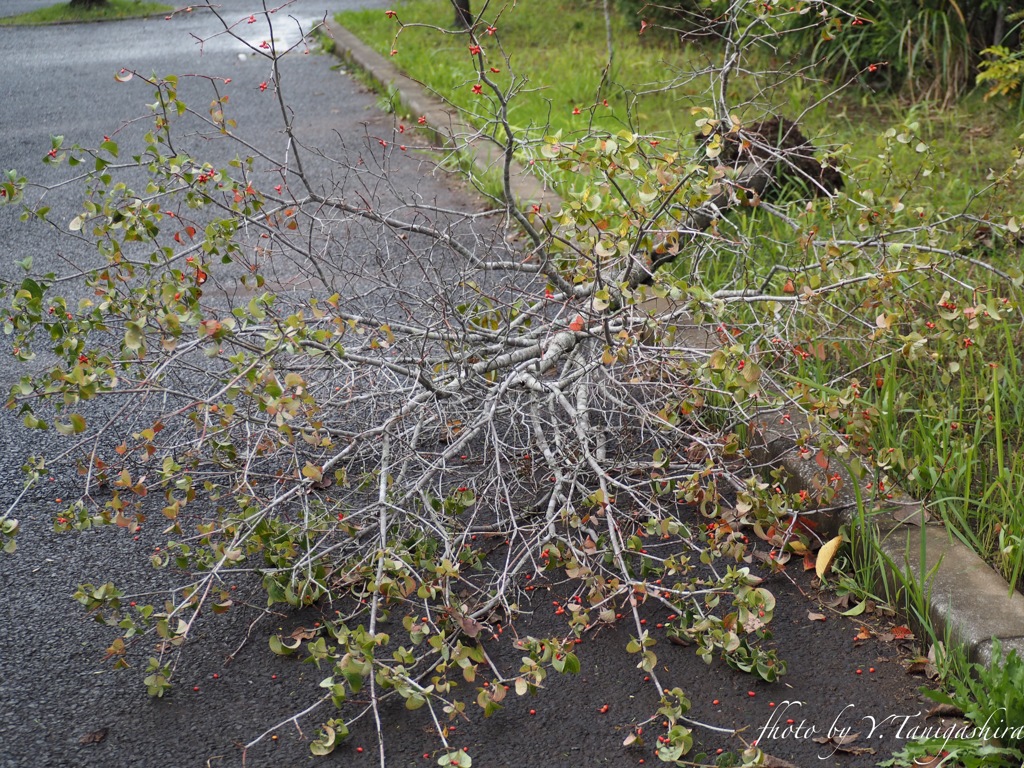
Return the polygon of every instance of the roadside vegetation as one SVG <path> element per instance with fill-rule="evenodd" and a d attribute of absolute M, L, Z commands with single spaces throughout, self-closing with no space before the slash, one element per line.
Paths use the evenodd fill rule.
<path fill-rule="evenodd" d="M 26 26 L 97 21 L 110 21 L 171 13 L 175 9 L 169 5 L 141 0 L 109 0 L 105 3 L 88 6 L 77 6 L 67 2 L 57 4 L 15 16 L 0 17 L 0 26 Z"/>

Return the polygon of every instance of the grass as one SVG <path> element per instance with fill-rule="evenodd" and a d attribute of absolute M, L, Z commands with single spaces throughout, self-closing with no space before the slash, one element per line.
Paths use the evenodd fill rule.
<path fill-rule="evenodd" d="M 90 9 L 72 8 L 69 3 L 62 3 L 15 16 L 0 18 L 0 26 L 32 26 L 54 24 L 118 20 L 170 13 L 174 9 L 170 6 L 161 3 L 145 2 L 138 0 L 109 0 L 109 5 Z"/>
<path fill-rule="evenodd" d="M 596 130 L 614 133 L 625 128 L 692 147 L 696 118 L 690 110 L 708 106 L 709 77 L 699 73 L 716 60 L 715 44 L 681 45 L 648 31 L 641 38 L 634 21 L 615 13 L 611 27 L 614 55 L 608 78 L 602 82 L 602 71 L 608 60 L 604 22 L 597 8 L 583 3 L 524 0 L 492 21 L 500 34 L 482 39 L 489 66 L 502 71 L 488 74 L 510 95 L 509 120 L 527 141 L 560 131 L 566 138 Z M 832 84 L 809 76 L 784 74 L 795 69 L 787 59 L 763 55 L 758 63 L 774 73 L 754 80 L 737 78 L 730 94 L 732 102 L 744 104 L 740 117 L 751 122 L 770 112 L 801 118 L 802 128 L 820 149 L 849 145 L 853 158 L 874 155 L 879 126 L 917 123 L 921 139 L 933 146 L 934 155 L 945 167 L 943 199 L 951 211 L 964 206 L 992 168 L 1003 166 L 1006 152 L 1020 132 L 1010 112 L 973 94 L 953 109 L 940 109 L 934 102 L 904 103 L 894 97 L 875 98 L 862 92 L 835 99 Z M 339 21 L 382 54 L 389 55 L 397 66 L 414 75 L 481 125 L 488 122 L 494 100 L 486 89 L 479 95 L 472 90 L 479 80 L 465 33 L 437 28 L 436 21 L 448 22 L 447 4 L 439 0 L 415 0 L 393 6 L 398 15 L 393 20 L 379 10 L 339 13 Z M 774 92 L 774 105 L 764 98 Z M 672 87 L 664 88 L 666 72 Z"/>
<path fill-rule="evenodd" d="M 819 346 L 823 352 L 778 364 L 776 372 L 798 389 L 856 392 L 836 429 L 860 432 L 862 457 L 873 470 L 862 479 L 866 490 L 881 497 L 895 484 L 924 501 L 953 533 L 999 568 L 1014 585 L 1024 578 L 1024 508 L 1014 502 L 1024 489 L 1024 371 L 1018 356 L 1024 337 L 1015 288 L 967 262 L 955 261 L 952 272 L 895 279 L 889 284 L 855 286 L 835 302 L 792 322 L 787 339 L 793 349 Z M 610 21 L 615 53 L 606 80 L 600 76 L 608 60 L 604 20 L 593 5 L 547 0 L 521 0 L 492 20 L 499 34 L 482 38 L 488 75 L 509 95 L 509 121 L 528 142 L 559 131 L 565 137 L 626 128 L 683 148 L 694 147 L 695 109 L 708 106 L 709 81 L 702 71 L 717 52 L 714 44 L 684 45 L 648 33 L 639 37 L 636 22 L 617 15 Z M 930 215 L 966 210 L 993 171 L 1009 165 L 1021 128 L 1014 113 L 973 93 L 949 106 L 874 96 L 856 88 L 832 96 L 833 85 L 806 75 L 788 76 L 793 64 L 758 51 L 754 62 L 775 75 L 736 79 L 729 94 L 749 121 L 769 112 L 796 118 L 818 148 L 841 148 L 846 158 L 847 192 L 919 207 Z M 472 90 L 480 81 L 466 35 L 431 25 L 448 21 L 450 8 L 443 0 L 415 0 L 394 6 L 396 19 L 378 10 L 340 14 L 341 23 L 405 70 L 447 99 L 480 126 L 493 125 L 494 95 Z M 758 246 L 745 253 L 724 249 L 702 275 L 708 288 L 734 284 L 740 272 L 763 274 L 768 265 L 799 257 L 795 234 L 778 225 L 778 220 L 756 210 L 732 215 L 733 224 Z M 955 233 L 956 248 L 1008 269 L 1018 261 L 1015 248 L 983 242 L 984 228 Z M 900 318 L 892 333 L 854 335 L 844 322 L 858 314 L 870 327 L 882 309 Z M 984 215 L 1022 208 L 1022 190 L 1009 186 L 994 190 Z M 751 307 L 743 311 L 752 335 L 761 334 L 769 319 Z M 558 177 L 563 194 L 586 182 L 577 175 Z M 914 138 L 907 146 L 879 136 L 889 128 Z M 904 340 L 916 332 L 926 343 L 909 352 Z M 670 87 L 656 86 L 668 77 Z"/>

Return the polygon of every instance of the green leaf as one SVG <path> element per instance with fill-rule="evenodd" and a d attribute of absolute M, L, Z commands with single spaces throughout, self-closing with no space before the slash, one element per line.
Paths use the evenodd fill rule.
<path fill-rule="evenodd" d="M 277 655 L 290 655 L 298 647 L 290 647 L 283 642 L 280 636 L 276 635 L 271 635 L 269 639 L 269 646 L 271 651 Z"/>
<path fill-rule="evenodd" d="M 31 278 L 25 278 L 20 286 L 22 290 L 27 292 L 31 298 L 38 299 L 42 299 L 44 292 L 44 287 Z"/>
<path fill-rule="evenodd" d="M 144 333 L 137 323 L 129 322 L 126 326 L 124 341 L 126 348 L 136 352 L 141 349 L 145 338 Z"/>
<path fill-rule="evenodd" d="M 858 616 L 865 612 L 867 604 L 867 601 L 862 601 L 862 602 L 850 609 L 841 613 L 846 616 Z"/>
<path fill-rule="evenodd" d="M 459 751 L 444 754 L 438 761 L 438 765 L 443 766 L 456 766 L 459 768 L 470 768 L 472 764 L 472 760 L 467 752 Z"/>

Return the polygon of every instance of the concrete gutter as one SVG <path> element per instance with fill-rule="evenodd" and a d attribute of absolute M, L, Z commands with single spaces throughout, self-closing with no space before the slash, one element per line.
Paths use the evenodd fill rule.
<path fill-rule="evenodd" d="M 761 440 L 753 452 L 755 461 L 771 470 L 783 469 L 788 492 L 808 491 L 812 499 L 834 473 L 839 473 L 841 485 L 833 499 L 822 503 L 817 514 L 818 530 L 825 535 L 836 535 L 842 526 L 853 521 L 862 510 L 877 534 L 890 584 L 909 574 L 928 598 L 930 618 L 936 636 L 954 647 L 961 646 L 970 661 L 987 665 L 993 660 L 993 639 L 999 639 L 1005 654 L 1015 649 L 1024 657 L 1024 595 L 1011 588 L 1001 575 L 937 521 L 930 521 L 922 503 L 898 492 L 884 499 L 870 499 L 866 492 L 858 503 L 851 476 L 845 467 L 820 468 L 813 458 L 814 451 L 799 451 L 798 434 L 810 432 L 806 419 L 795 413 L 781 425 L 778 411 L 757 425 Z"/>
<path fill-rule="evenodd" d="M 876 502 L 857 498 L 852 479 L 844 467 L 821 468 L 813 459 L 814 450 L 800 450 L 801 436 L 811 432 L 806 418 L 795 412 L 785 419 L 780 411 L 767 412 L 754 427 L 757 435 L 751 458 L 766 476 L 773 471 L 783 470 L 788 492 L 806 490 L 813 499 L 837 471 L 841 477 L 838 493 L 815 510 L 819 533 L 830 537 L 858 516 L 861 507 L 876 529 L 891 581 L 909 573 L 929 597 L 931 622 L 937 637 L 962 647 L 971 661 L 988 665 L 993 659 L 993 639 L 999 639 L 1005 653 L 1015 650 L 1024 657 L 1024 595 L 1011 589 L 1007 582 L 990 566 L 938 522 L 929 522 L 922 504 L 901 494 Z M 392 89 L 412 115 L 427 117 L 426 128 L 441 149 L 466 151 L 483 174 L 502 168 L 503 158 L 496 144 L 460 118 L 456 111 L 337 23 L 331 25 L 334 54 L 362 70 L 384 90 Z M 515 198 L 556 211 L 561 207 L 560 197 L 515 162 L 508 170 Z M 678 322 L 678 326 L 688 326 L 687 338 L 710 353 L 716 346 L 714 335 L 692 324 Z"/>

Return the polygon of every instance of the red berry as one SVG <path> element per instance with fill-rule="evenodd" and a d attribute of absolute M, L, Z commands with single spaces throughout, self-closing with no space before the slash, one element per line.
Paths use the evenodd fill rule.
<path fill-rule="evenodd" d="M 748 691 L 748 696 L 751 697 L 755 697 L 756 695 L 757 694 L 753 691 Z"/>
<path fill-rule="evenodd" d="M 719 705 L 720 701 L 718 699 L 714 699 L 712 702 L 712 704 L 716 706 Z"/>

